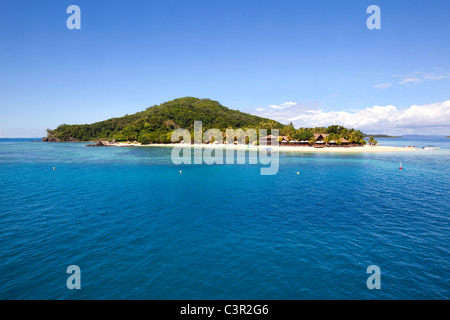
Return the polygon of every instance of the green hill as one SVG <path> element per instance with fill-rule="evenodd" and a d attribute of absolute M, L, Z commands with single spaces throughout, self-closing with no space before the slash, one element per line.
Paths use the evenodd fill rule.
<path fill-rule="evenodd" d="M 192 133 L 194 121 L 203 121 L 203 129 L 215 128 L 224 132 L 227 128 L 285 128 L 281 123 L 224 107 L 219 102 L 208 99 L 199 99 L 191 97 L 185 97 L 153 106 L 142 112 L 91 124 L 79 125 L 60 125 L 56 130 L 48 130 L 48 135 L 42 141 L 92 141 L 96 140 L 137 141 L 143 143 L 170 143 L 170 135 L 173 130 L 179 128 L 187 129 Z"/>

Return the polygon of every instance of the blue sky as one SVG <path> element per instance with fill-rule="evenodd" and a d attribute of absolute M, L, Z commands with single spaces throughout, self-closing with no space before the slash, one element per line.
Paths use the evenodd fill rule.
<path fill-rule="evenodd" d="M 450 1 L 416 1 L 348 0 L 344 1 L 226 0 L 169 0 L 101 1 L 97 0 L 43 1 L 1 0 L 0 8 L 0 137 L 39 137 L 45 135 L 45 128 L 54 128 L 60 124 L 89 123 L 140 111 L 152 105 L 185 96 L 214 99 L 229 107 L 287 122 L 292 121 L 296 126 L 327 125 L 335 121 L 371 132 L 397 133 L 450 134 L 450 18 Z M 66 8 L 73 3 L 81 8 L 81 30 L 68 30 Z M 381 30 L 368 30 L 366 8 L 373 3 L 381 8 Z"/>

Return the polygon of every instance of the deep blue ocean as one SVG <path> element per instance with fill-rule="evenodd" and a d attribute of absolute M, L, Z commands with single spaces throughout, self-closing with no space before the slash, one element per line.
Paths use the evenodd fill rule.
<path fill-rule="evenodd" d="M 358 154 L 312 154 L 280 153 L 280 172 L 273 176 L 260 176 L 260 165 L 173 165 L 169 148 L 87 148 L 84 143 L 40 143 L 27 139 L 0 139 L 0 299 L 450 299 L 450 139 L 413 137 L 408 139 L 379 139 L 381 145 L 438 145 L 442 149 L 402 153 Z M 74 264 L 81 268 L 81 290 L 68 290 L 66 268 Z M 375 264 L 381 268 L 381 290 L 368 290 L 366 268 Z M 405 169 L 399 171 L 400 161 Z"/>

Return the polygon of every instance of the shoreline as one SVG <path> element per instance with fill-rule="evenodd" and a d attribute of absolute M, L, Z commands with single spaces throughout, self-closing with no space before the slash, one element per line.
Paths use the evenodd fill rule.
<path fill-rule="evenodd" d="M 239 150 L 252 150 L 257 151 L 266 149 L 270 149 L 274 151 L 285 152 L 315 153 L 344 153 L 389 152 L 408 152 L 417 151 L 420 149 L 413 147 L 405 147 L 383 146 L 368 146 L 368 145 L 357 147 L 328 147 L 320 148 L 297 146 L 293 147 L 287 146 L 270 147 L 270 146 L 259 147 L 243 145 L 226 145 L 222 144 L 216 145 L 194 145 L 172 144 L 151 144 L 147 145 L 137 144 L 118 143 L 109 146 L 114 147 L 172 147 L 179 146 L 177 147 L 203 148 L 208 149 L 217 148 Z"/>

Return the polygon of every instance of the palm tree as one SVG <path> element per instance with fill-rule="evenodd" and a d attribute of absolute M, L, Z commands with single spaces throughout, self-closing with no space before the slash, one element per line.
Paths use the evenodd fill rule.
<path fill-rule="evenodd" d="M 358 140 L 355 133 L 351 133 L 351 134 L 348 139 L 349 143 L 352 144 L 359 142 L 358 141 Z"/>
<path fill-rule="evenodd" d="M 289 138 L 287 139 L 291 141 L 294 135 L 297 131 L 291 121 L 282 131 L 281 129 L 281 133 Z"/>
<path fill-rule="evenodd" d="M 375 140 L 373 136 L 371 136 L 368 141 L 369 145 L 375 145 L 379 142 Z"/>

